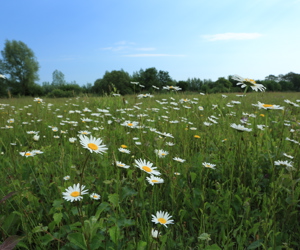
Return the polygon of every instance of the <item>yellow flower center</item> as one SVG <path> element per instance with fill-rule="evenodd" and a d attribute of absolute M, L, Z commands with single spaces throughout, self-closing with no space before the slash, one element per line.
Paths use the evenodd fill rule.
<path fill-rule="evenodd" d="M 157 180 L 152 180 L 153 183 L 157 183 L 159 181 Z"/>
<path fill-rule="evenodd" d="M 122 148 L 127 148 L 127 146 L 125 145 L 121 145 Z"/>
<path fill-rule="evenodd" d="M 167 154 L 163 153 L 160 155 L 164 156 Z"/>
<path fill-rule="evenodd" d="M 73 197 L 78 197 L 80 194 L 81 193 L 77 191 L 73 191 L 70 195 Z"/>
<path fill-rule="evenodd" d="M 92 143 L 90 143 L 87 145 L 90 149 L 95 150 L 97 150 L 99 148 L 96 144 Z"/>
<path fill-rule="evenodd" d="M 211 168 L 211 165 L 206 164 L 205 167 L 210 168 Z"/>
<path fill-rule="evenodd" d="M 158 218 L 158 221 L 162 224 L 164 224 L 168 221 L 166 219 L 162 218 Z"/>
<path fill-rule="evenodd" d="M 275 105 L 267 104 L 263 104 L 262 106 L 266 108 L 270 108 L 274 106 Z"/>
<path fill-rule="evenodd" d="M 147 166 L 143 166 L 142 169 L 147 172 L 152 172 L 151 168 L 150 168 Z"/>
<path fill-rule="evenodd" d="M 87 132 L 82 132 L 82 134 L 87 134 Z"/>
<path fill-rule="evenodd" d="M 27 156 L 30 156 L 32 154 L 28 152 L 24 154 Z"/>
<path fill-rule="evenodd" d="M 126 166 L 123 164 L 118 164 L 118 166 L 122 167 Z"/>
<path fill-rule="evenodd" d="M 129 126 L 133 126 L 133 124 L 131 123 L 126 124 Z"/>
<path fill-rule="evenodd" d="M 96 195 L 94 195 L 93 198 L 98 198 L 98 196 Z"/>
<path fill-rule="evenodd" d="M 260 114 L 261 117 L 265 117 L 265 115 L 264 114 Z"/>
<path fill-rule="evenodd" d="M 200 136 L 199 135 L 195 135 L 194 138 L 200 138 Z"/>

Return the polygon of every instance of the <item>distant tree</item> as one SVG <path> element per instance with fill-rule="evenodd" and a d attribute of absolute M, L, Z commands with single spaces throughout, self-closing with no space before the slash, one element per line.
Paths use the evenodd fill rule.
<path fill-rule="evenodd" d="M 52 74 L 52 85 L 55 86 L 65 85 L 66 83 L 65 79 L 65 75 L 60 71 L 59 70 L 55 70 Z"/>
<path fill-rule="evenodd" d="M 293 85 L 294 91 L 300 91 L 300 74 L 295 73 L 291 72 L 288 73 L 282 77 L 283 79 L 284 80 L 292 83 Z"/>
<path fill-rule="evenodd" d="M 161 85 L 160 80 L 158 76 L 158 72 L 156 68 L 154 67 L 150 68 L 145 69 L 147 70 L 142 70 L 142 68 L 139 72 L 139 80 L 140 84 L 144 85 L 145 87 L 142 89 L 147 90 L 148 90 L 153 87 L 152 86 L 152 85 L 156 86 L 161 87 Z M 163 76 L 163 72 L 161 75 Z"/>
<path fill-rule="evenodd" d="M 170 77 L 169 72 L 160 70 L 159 71 L 157 74 L 158 79 L 159 83 L 160 84 L 156 87 L 162 87 L 168 85 L 173 82 L 172 78 Z"/>
<path fill-rule="evenodd" d="M 188 82 L 186 81 L 178 81 L 176 85 L 176 86 L 180 87 L 182 91 L 187 91 L 189 88 Z"/>
<path fill-rule="evenodd" d="M 93 92 L 99 94 L 105 94 L 103 93 L 109 94 L 116 89 L 116 91 L 123 95 L 126 94 L 131 94 L 132 92 L 132 87 L 130 83 L 131 79 L 129 74 L 123 70 L 117 71 L 115 70 L 110 72 L 106 71 L 102 79 L 98 79 L 96 80 L 92 89 Z"/>
<path fill-rule="evenodd" d="M 203 81 L 199 78 L 188 78 L 187 82 L 188 84 L 188 90 L 193 91 L 200 91 L 201 88 L 203 84 Z"/>
<path fill-rule="evenodd" d="M 0 70 L 5 74 L 9 75 L 8 83 L 11 90 L 14 94 L 19 94 L 26 95 L 30 94 L 30 89 L 39 78 L 38 73 L 39 65 L 33 52 L 26 44 L 21 41 L 11 40 L 13 41 L 6 40 L 3 51 L 1 52 L 3 59 L 0 59 Z"/>
<path fill-rule="evenodd" d="M 232 87 L 232 83 L 230 81 L 223 77 L 219 77 L 217 81 L 215 83 L 216 86 L 215 87 L 217 90 L 217 92 L 229 92 L 231 87 Z"/>

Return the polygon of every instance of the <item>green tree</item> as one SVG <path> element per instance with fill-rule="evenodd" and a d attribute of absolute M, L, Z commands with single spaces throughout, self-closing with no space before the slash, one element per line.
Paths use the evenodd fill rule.
<path fill-rule="evenodd" d="M 117 71 L 115 70 L 110 72 L 106 71 L 102 79 L 97 79 L 94 84 L 92 91 L 98 94 L 104 94 L 102 93 L 110 94 L 116 87 L 116 91 L 123 95 L 126 94 L 130 94 L 133 92 L 131 88 L 132 87 L 130 83 L 131 79 L 129 74 L 123 70 Z"/>
<path fill-rule="evenodd" d="M 0 59 L 0 70 L 4 73 L 9 76 L 8 82 L 12 92 L 15 94 L 19 94 L 26 95 L 30 94 L 30 89 L 35 83 L 39 78 L 38 74 L 39 66 L 38 62 L 33 52 L 26 44 L 21 41 L 11 40 L 13 41 L 6 40 L 3 51 L 1 51 L 2 59 Z"/>
<path fill-rule="evenodd" d="M 55 70 L 52 74 L 52 85 L 54 86 L 58 86 L 65 85 L 66 83 L 64 74 L 60 71 L 59 70 Z"/>

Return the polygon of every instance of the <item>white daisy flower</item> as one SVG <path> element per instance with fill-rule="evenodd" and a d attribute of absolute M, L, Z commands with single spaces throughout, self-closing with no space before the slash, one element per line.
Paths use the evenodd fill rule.
<path fill-rule="evenodd" d="M 156 213 L 156 217 L 155 215 L 152 215 L 152 222 L 153 222 L 157 224 L 159 223 L 160 224 L 165 226 L 166 228 L 168 224 L 174 224 L 174 221 L 173 220 L 169 220 L 173 217 L 171 216 L 170 216 L 168 212 L 159 211 Z"/>
<path fill-rule="evenodd" d="M 252 131 L 252 129 L 244 127 L 243 125 L 238 125 L 234 123 L 229 126 L 239 131 L 240 132 L 245 132 L 243 131 L 250 132 Z"/>
<path fill-rule="evenodd" d="M 99 200 L 101 197 L 99 194 L 93 193 L 89 195 L 91 196 L 90 197 L 95 200 Z"/>
<path fill-rule="evenodd" d="M 270 110 L 270 109 L 274 110 L 274 109 L 278 110 L 276 109 L 282 109 L 282 110 L 285 108 L 278 105 L 269 104 L 265 104 L 260 102 L 257 103 L 259 104 L 251 104 L 254 106 L 258 107 L 260 109 Z"/>
<path fill-rule="evenodd" d="M 178 157 L 174 157 L 173 160 L 174 160 L 178 162 L 183 163 L 187 160 L 182 159 Z"/>
<path fill-rule="evenodd" d="M 135 166 L 139 168 L 149 174 L 154 175 L 160 175 L 162 174 L 158 171 L 154 169 L 157 169 L 157 167 L 152 167 L 153 163 L 150 162 L 145 160 L 139 159 L 140 160 L 135 160 Z"/>
<path fill-rule="evenodd" d="M 116 161 L 116 166 L 123 168 L 128 169 L 130 166 L 123 163 L 119 161 Z"/>
<path fill-rule="evenodd" d="M 63 192 L 63 198 L 68 201 L 72 202 L 74 201 L 78 201 L 82 199 L 83 198 L 82 195 L 87 194 L 87 191 L 89 190 L 84 190 L 85 186 L 83 184 L 80 188 L 80 184 L 78 183 L 79 184 L 74 184 L 73 187 L 71 186 L 66 189 L 66 192 Z"/>
<path fill-rule="evenodd" d="M 90 138 L 84 135 L 80 135 L 79 137 L 81 145 L 85 148 L 89 150 L 92 154 L 93 152 L 103 154 L 108 148 L 105 146 L 107 145 L 102 144 L 102 139 L 93 137 L 94 136 L 90 136 Z"/>
<path fill-rule="evenodd" d="M 169 154 L 168 152 L 160 149 L 159 150 L 155 149 L 155 151 L 156 155 L 160 158 L 164 158 L 165 156 Z"/>
<path fill-rule="evenodd" d="M 161 178 L 157 177 L 153 175 L 150 175 L 150 177 L 146 177 L 146 179 L 149 183 L 150 184 L 153 186 L 155 184 L 159 184 L 164 183 L 164 180 Z"/>
<path fill-rule="evenodd" d="M 157 238 L 160 237 L 160 232 L 158 230 L 152 229 L 151 232 L 151 234 L 153 238 Z"/>
<path fill-rule="evenodd" d="M 127 149 L 123 148 L 118 148 L 119 151 L 123 153 L 130 154 L 131 151 Z"/>
<path fill-rule="evenodd" d="M 241 88 L 246 88 L 244 87 L 250 86 L 252 90 L 259 91 L 257 90 L 261 91 L 265 91 L 266 87 L 265 86 L 261 84 L 257 84 L 253 79 L 245 78 L 242 77 L 238 75 L 235 75 L 231 78 L 233 79 L 237 81 L 238 81 L 237 85 L 241 85 Z"/>
<path fill-rule="evenodd" d="M 34 152 L 30 151 L 25 151 L 27 152 L 20 152 L 21 157 L 22 156 L 25 156 L 27 158 L 28 157 L 32 157 L 36 155 Z"/>
<path fill-rule="evenodd" d="M 203 162 L 202 165 L 207 168 L 215 169 L 215 166 L 217 165 L 205 162 Z"/>

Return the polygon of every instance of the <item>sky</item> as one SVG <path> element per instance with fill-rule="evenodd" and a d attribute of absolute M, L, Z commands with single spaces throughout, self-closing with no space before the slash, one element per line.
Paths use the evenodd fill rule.
<path fill-rule="evenodd" d="M 178 81 L 190 78 L 210 79 L 214 81 L 221 77 L 237 74 L 244 77 L 260 80 L 271 74 L 275 75 L 284 74 L 289 72 L 300 73 L 300 14 L 300 0 L 163 0 L 24 0 L 1 0 L 0 29 L 0 51 L 4 49 L 5 40 L 22 41 L 33 51 L 40 66 L 38 83 L 52 82 L 52 74 L 56 69 L 63 73 L 67 82 L 75 81 L 81 86 L 103 77 L 106 71 L 123 70 L 131 75 L 139 70 L 154 67 L 158 70 L 168 71 L 171 78 Z"/>

